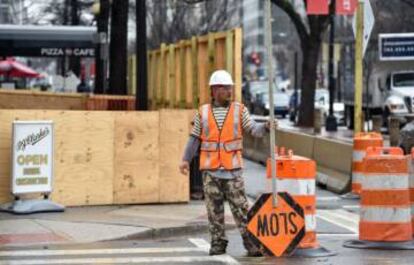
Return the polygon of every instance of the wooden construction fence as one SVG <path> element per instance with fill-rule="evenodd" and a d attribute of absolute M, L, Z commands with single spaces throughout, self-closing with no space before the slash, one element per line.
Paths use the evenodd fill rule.
<path fill-rule="evenodd" d="M 42 92 L 26 90 L 15 90 L 11 91 L 5 90 L 0 90 L 0 109 L 40 109 L 44 110 L 48 109 L 65 110 L 135 110 L 135 96 L 109 95 L 99 95 L 76 93 L 64 93 Z"/>
<path fill-rule="evenodd" d="M 220 69 L 225 69 L 231 73 L 235 81 L 234 96 L 237 101 L 241 101 L 242 67 L 242 31 L 240 27 L 226 32 L 210 33 L 207 35 L 180 41 L 174 44 L 162 44 L 159 50 L 148 51 L 148 96 L 149 104 L 152 109 L 165 108 L 196 108 L 201 104 L 210 102 L 210 96 L 208 84 L 209 75 L 215 70 Z M 129 84 L 131 93 L 135 93 L 135 58 L 131 57 L 129 61 Z"/>
<path fill-rule="evenodd" d="M 144 112 L 128 111 L 130 112 L 88 111 L 22 110 L 1 110 L 0 115 L 0 181 L 0 203 L 11 201 L 10 187 L 11 175 L 11 156 L 12 124 L 13 120 L 53 120 L 55 130 L 54 137 L 54 174 L 52 200 L 67 206 L 125 204 L 183 202 L 189 201 L 189 179 L 180 174 L 178 170 L 179 163 L 189 134 L 190 121 L 195 112 L 188 110 L 165 110 Z"/>

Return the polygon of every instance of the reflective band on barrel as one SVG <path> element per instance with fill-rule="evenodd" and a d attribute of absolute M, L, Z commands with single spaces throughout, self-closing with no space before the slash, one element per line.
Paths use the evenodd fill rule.
<path fill-rule="evenodd" d="M 314 195 L 315 193 L 315 179 L 277 179 L 277 187 L 279 191 L 283 191 L 287 192 L 291 195 L 295 196 L 296 195 Z"/>
<path fill-rule="evenodd" d="M 239 160 L 236 153 L 233 153 L 232 160 L 232 162 L 233 168 L 237 168 L 241 166 L 239 163 Z"/>
<path fill-rule="evenodd" d="M 382 207 L 363 207 L 360 211 L 360 220 L 368 222 L 375 222 L 398 223 L 404 223 L 411 222 L 411 213 L 410 208 L 396 208 L 386 207 L 388 208 Z"/>
<path fill-rule="evenodd" d="M 368 174 L 363 178 L 362 185 L 363 190 L 380 190 L 386 187 L 386 190 L 392 190 L 397 189 L 402 190 L 406 190 L 409 181 L 408 176 L 408 174 L 402 174 L 398 175 L 394 174 L 384 174 L 378 175 Z"/>
<path fill-rule="evenodd" d="M 363 161 L 364 156 L 365 158 L 366 153 L 365 151 L 353 150 L 353 161 L 357 162 L 358 160 L 358 162 Z"/>
<path fill-rule="evenodd" d="M 311 232 L 316 230 L 316 215 L 305 215 L 305 228 L 306 232 Z"/>
<path fill-rule="evenodd" d="M 235 138 L 239 138 L 238 131 L 239 124 L 240 120 L 240 105 L 236 103 L 234 103 L 234 115 L 233 120 L 234 118 L 233 136 Z"/>
<path fill-rule="evenodd" d="M 362 183 L 364 178 L 364 174 L 363 173 L 353 172 L 352 173 L 352 179 L 353 183 Z"/>
<path fill-rule="evenodd" d="M 209 136 L 209 125 L 208 121 L 209 109 L 209 105 L 203 105 L 202 108 L 202 121 L 203 131 L 206 138 L 210 137 Z"/>

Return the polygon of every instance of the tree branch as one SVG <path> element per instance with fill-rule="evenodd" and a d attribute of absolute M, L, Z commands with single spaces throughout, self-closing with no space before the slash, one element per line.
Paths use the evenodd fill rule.
<path fill-rule="evenodd" d="M 286 0 L 271 0 L 273 4 L 274 4 L 283 10 L 289 17 L 293 23 L 294 24 L 302 43 L 306 43 L 310 35 L 300 15 L 296 11 L 291 3 Z"/>

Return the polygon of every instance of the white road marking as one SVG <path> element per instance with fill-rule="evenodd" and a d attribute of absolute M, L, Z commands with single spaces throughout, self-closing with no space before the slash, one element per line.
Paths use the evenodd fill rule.
<path fill-rule="evenodd" d="M 319 233 L 318 232 L 317 237 L 357 237 L 358 235 L 359 234 L 349 233 L 344 233 L 340 234 L 336 233 Z"/>
<path fill-rule="evenodd" d="M 359 216 L 356 214 L 343 210 L 318 210 L 317 215 L 320 218 L 335 225 L 342 227 L 356 234 L 360 233 L 359 232 Z"/>
<path fill-rule="evenodd" d="M 210 247 L 210 244 L 206 241 L 204 239 L 198 238 L 189 238 L 188 240 L 198 248 L 204 250 L 204 251 L 208 251 Z"/>
<path fill-rule="evenodd" d="M 66 259 L 62 258 L 58 259 L 50 259 L 22 260 L 18 260 L 0 261 L 0 265 L 37 265 L 60 264 L 125 264 L 134 264 L 139 263 L 143 264 L 156 263 L 164 263 L 168 264 L 173 263 L 188 263 L 193 264 L 196 262 L 222 262 L 226 264 L 232 264 L 234 265 L 239 264 L 234 259 L 227 255 L 221 255 L 217 256 L 193 256 L 171 257 L 125 257 L 103 258 L 78 258 Z"/>
<path fill-rule="evenodd" d="M 16 264 L 23 265 L 37 265 L 60 264 L 116 264 L 127 263 L 136 264 L 165 263 L 185 263 L 194 264 L 198 262 L 208 263 L 219 262 L 226 264 L 238 265 L 239 264 L 235 259 L 228 255 L 207 256 L 208 249 L 210 248 L 210 244 L 201 238 L 189 238 L 189 241 L 197 247 L 156 248 L 143 248 L 107 249 L 78 249 L 56 250 L 15 250 L 17 251 L 8 250 L 0 251 L 1 260 L 0 265 L 12 265 Z M 176 256 L 172 257 L 164 256 L 159 257 L 155 256 L 147 257 L 99 257 L 99 255 L 118 255 L 149 254 L 188 253 L 190 252 L 203 252 L 201 256 Z M 98 255 L 98 257 L 86 257 L 72 258 L 72 256 L 81 256 L 84 255 Z M 23 258 L 34 257 L 31 259 L 17 259 Z M 13 259 L 4 260 L 8 257 Z"/>
<path fill-rule="evenodd" d="M 7 251 L 0 251 L 0 257 L 4 257 L 6 256 L 10 257 L 14 257 L 41 256 L 47 256 L 70 255 L 88 255 L 111 254 L 133 254 L 156 253 L 170 253 L 183 252 L 204 251 L 199 248 L 181 247 L 176 248 L 136 248 L 114 249 L 78 249 L 56 250 L 29 250 Z"/>
<path fill-rule="evenodd" d="M 332 196 L 329 196 L 325 197 L 317 197 L 316 200 L 319 201 L 338 201 L 339 199 L 338 197 Z"/>
<path fill-rule="evenodd" d="M 201 238 L 189 238 L 189 241 L 193 243 L 195 245 L 200 249 L 207 249 L 207 251 L 210 247 L 210 245 L 208 242 Z M 227 254 L 223 255 L 219 255 L 222 257 L 226 259 L 227 260 L 222 262 L 226 262 L 226 264 L 239 264 L 234 258 Z"/>

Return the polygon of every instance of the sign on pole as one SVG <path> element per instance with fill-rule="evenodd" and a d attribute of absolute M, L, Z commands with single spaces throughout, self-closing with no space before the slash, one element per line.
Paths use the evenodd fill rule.
<path fill-rule="evenodd" d="M 310 15 L 325 15 L 329 14 L 329 1 L 327 0 L 308 0 L 307 3 L 307 14 Z"/>
<path fill-rule="evenodd" d="M 393 34 L 379 34 L 379 52 L 381 61 L 397 61 L 410 60 L 414 60 L 414 33 L 397 33 Z"/>
<path fill-rule="evenodd" d="M 364 10 L 363 35 L 363 57 L 365 54 L 365 52 L 367 48 L 370 37 L 371 34 L 375 23 L 375 19 L 372 7 L 370 1 L 371 0 L 364 0 Z M 353 23 L 352 24 L 354 35 L 356 38 L 357 34 L 357 15 L 354 15 Z"/>
<path fill-rule="evenodd" d="M 336 0 L 336 14 L 339 15 L 353 15 L 355 12 L 357 5 L 358 1 L 356 0 Z"/>
<path fill-rule="evenodd" d="M 261 196 L 251 208 L 248 214 L 248 222 L 247 229 L 252 242 L 256 243 L 256 246 L 263 250 L 266 255 L 279 257 L 285 254 L 287 255 L 292 254 L 305 235 L 305 227 L 304 212 L 300 205 L 296 203 L 292 197 L 287 192 L 280 192 L 277 194 L 278 198 L 278 203 L 276 207 L 273 206 L 272 199 L 272 193 L 261 194 Z"/>
<path fill-rule="evenodd" d="M 12 160 L 12 194 L 37 193 L 50 193 L 52 190 L 53 166 L 53 121 L 13 121 Z"/>

